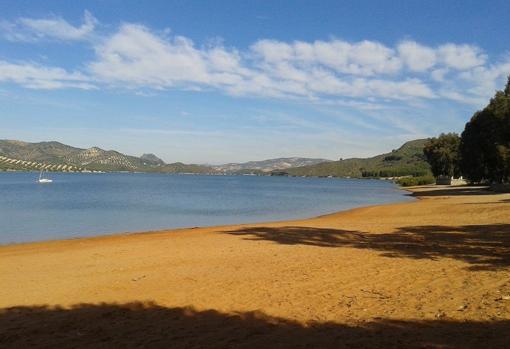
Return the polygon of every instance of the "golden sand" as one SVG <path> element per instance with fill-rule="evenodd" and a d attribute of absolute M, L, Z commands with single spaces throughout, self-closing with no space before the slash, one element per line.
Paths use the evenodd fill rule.
<path fill-rule="evenodd" d="M 493 347 L 510 348 L 510 194 L 495 194 L 474 188 L 446 188 L 429 187 L 414 190 L 420 200 L 410 203 L 366 207 L 305 220 L 260 224 L 188 229 L 14 245 L 0 247 L 0 347 L 112 347 L 335 347 Z"/>

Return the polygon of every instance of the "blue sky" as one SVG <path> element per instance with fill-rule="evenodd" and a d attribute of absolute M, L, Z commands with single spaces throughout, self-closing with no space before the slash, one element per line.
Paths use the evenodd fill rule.
<path fill-rule="evenodd" d="M 373 155 L 396 148 L 405 141 L 451 131 L 460 132 L 473 112 L 484 106 L 495 90 L 503 87 L 510 70 L 510 30 L 507 25 L 510 1 L 128 1 L 0 1 L 0 138 L 32 141 L 55 140 L 79 147 L 98 146 L 136 155 L 151 151 L 169 162 L 220 163 L 293 156 L 332 158 Z"/>

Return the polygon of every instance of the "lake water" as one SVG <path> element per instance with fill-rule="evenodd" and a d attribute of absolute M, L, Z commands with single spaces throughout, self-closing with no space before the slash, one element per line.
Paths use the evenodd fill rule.
<path fill-rule="evenodd" d="M 91 236 L 109 233 L 143 231 L 183 227 L 206 226 L 305 218 L 361 206 L 413 200 L 391 182 L 375 180 L 241 176 L 216 176 L 112 173 L 106 174 L 50 173 L 49 177 L 55 181 L 50 184 L 36 184 L 38 173 L 0 173 L 0 244 Z"/>

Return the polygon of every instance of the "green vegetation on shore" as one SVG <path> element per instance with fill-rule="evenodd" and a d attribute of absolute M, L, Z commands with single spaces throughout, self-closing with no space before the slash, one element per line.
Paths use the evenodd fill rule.
<path fill-rule="evenodd" d="M 407 142 L 397 149 L 389 153 L 379 155 L 369 158 L 356 158 L 344 159 L 315 165 L 292 168 L 284 170 L 290 175 L 299 176 L 330 176 L 341 177 L 364 178 L 394 177 L 413 176 L 423 176 L 430 175 L 431 173 L 429 164 L 425 161 L 423 150 L 424 145 L 427 141 L 426 138 Z"/>
<path fill-rule="evenodd" d="M 426 175 L 428 176 L 410 177 L 404 177 L 400 178 L 395 182 L 400 185 L 404 187 L 415 186 L 432 184 L 435 183 L 435 177 L 431 175 Z"/>

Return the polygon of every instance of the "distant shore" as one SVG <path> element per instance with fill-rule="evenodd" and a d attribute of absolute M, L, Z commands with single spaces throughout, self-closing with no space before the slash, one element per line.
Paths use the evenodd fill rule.
<path fill-rule="evenodd" d="M 481 346 L 504 347 L 510 337 L 510 194 L 496 194 L 472 187 L 429 187 L 411 189 L 420 200 L 414 202 L 366 207 L 304 220 L 116 235 L 91 238 L 0 246 L 0 309 L 0 344 L 22 347 L 34 342 L 49 346 L 67 346 L 71 344 L 123 346 L 141 338 L 148 343 L 173 343 L 176 347 L 205 346 L 209 343 L 238 343 L 247 347 L 313 345 L 328 347 L 349 343 L 355 346 L 406 347 L 474 347 Z"/>

